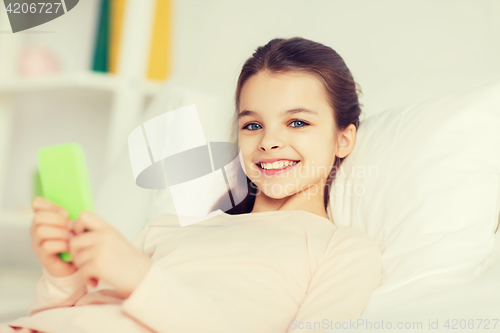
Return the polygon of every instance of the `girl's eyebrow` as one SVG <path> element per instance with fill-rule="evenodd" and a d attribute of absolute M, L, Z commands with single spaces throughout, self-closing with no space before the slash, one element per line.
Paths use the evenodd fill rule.
<path fill-rule="evenodd" d="M 308 113 L 317 115 L 319 114 L 315 111 L 305 108 L 299 107 L 301 108 L 296 108 L 286 111 L 282 112 L 282 116 L 285 116 L 289 114 L 304 113 Z M 244 110 L 238 114 L 238 119 L 239 119 L 245 116 L 256 116 L 260 115 L 257 112 L 249 110 Z"/>

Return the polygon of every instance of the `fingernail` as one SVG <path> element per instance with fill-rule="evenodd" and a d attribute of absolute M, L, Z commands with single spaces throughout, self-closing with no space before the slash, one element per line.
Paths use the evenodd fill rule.
<path fill-rule="evenodd" d="M 67 211 L 63 210 L 61 211 L 60 211 L 63 216 L 68 217 L 69 215 Z"/>

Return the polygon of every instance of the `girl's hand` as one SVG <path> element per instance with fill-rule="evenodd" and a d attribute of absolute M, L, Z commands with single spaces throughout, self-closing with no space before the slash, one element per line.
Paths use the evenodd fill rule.
<path fill-rule="evenodd" d="M 72 225 L 75 236 L 70 239 L 69 243 L 70 253 L 73 260 L 73 264 L 77 267 L 85 282 L 95 287 L 99 279 L 101 279 L 113 287 L 122 297 L 126 298 L 133 292 L 145 275 L 151 264 L 151 259 L 139 251 L 118 232 L 115 228 L 108 224 L 97 215 L 91 212 L 84 211 Z"/>
<path fill-rule="evenodd" d="M 58 205 L 42 197 L 35 197 L 32 201 L 32 208 L 34 215 L 30 229 L 31 245 L 35 254 L 45 269 L 54 276 L 59 277 L 67 276 L 72 274 L 78 269 L 70 262 L 65 262 L 60 259 L 57 253 L 70 251 L 68 243 L 71 236 L 70 225 L 74 222 L 71 222 L 66 211 Z"/>

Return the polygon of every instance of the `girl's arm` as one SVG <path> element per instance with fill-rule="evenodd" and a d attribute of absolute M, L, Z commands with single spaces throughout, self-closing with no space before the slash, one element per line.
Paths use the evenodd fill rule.
<path fill-rule="evenodd" d="M 78 270 L 69 276 L 59 277 L 52 276 L 42 265 L 42 276 L 37 284 L 34 297 L 30 305 L 28 316 L 30 316 L 43 310 L 56 307 L 72 306 L 79 299 L 87 293 L 87 289 L 80 276 Z"/>
<path fill-rule="evenodd" d="M 294 318 L 290 319 L 288 333 L 304 330 L 308 332 L 323 332 L 327 329 L 335 329 L 335 322 L 347 322 L 351 319 L 357 318 L 361 316 L 372 292 L 380 285 L 382 276 L 382 259 L 379 247 L 365 232 L 358 228 L 348 227 L 339 227 L 332 237 L 326 249 L 324 259 L 312 277 L 306 296 Z"/>
<path fill-rule="evenodd" d="M 35 290 L 35 294 L 28 311 L 28 317 L 34 314 L 47 309 L 59 307 L 71 307 L 88 294 L 88 290 L 78 270 L 69 276 L 61 277 L 52 276 L 42 265 L 42 277 L 38 282 Z M 132 244 L 142 251 L 143 245 L 149 229 L 149 224 L 134 240 Z M 85 304 L 88 300 L 81 301 L 80 304 Z M 95 290 L 103 289 L 98 285 Z"/>

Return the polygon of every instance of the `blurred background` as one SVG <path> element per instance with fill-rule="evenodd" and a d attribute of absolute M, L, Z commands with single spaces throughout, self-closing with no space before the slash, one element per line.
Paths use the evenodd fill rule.
<path fill-rule="evenodd" d="M 445 94 L 475 87 L 500 77 L 500 0 L 259 0 L 247 1 L 225 0 L 81 0 L 74 8 L 52 21 L 13 34 L 4 8 L 0 4 L 0 322 L 25 315 L 42 271 L 31 249 L 29 231 L 32 216 L 30 204 L 36 193 L 37 150 L 45 146 L 75 141 L 83 147 L 87 160 L 92 189 L 96 197 L 96 211 L 119 227 L 126 215 L 135 228 L 121 230 L 130 239 L 159 212 L 148 211 L 153 191 L 137 188 L 127 155 L 127 135 L 143 121 L 162 110 L 162 101 L 154 103 L 169 85 L 180 86 L 198 96 L 210 96 L 219 101 L 216 107 L 204 108 L 203 103 L 197 104 L 207 140 L 229 140 L 228 123 L 234 111 L 234 92 L 241 67 L 257 48 L 274 38 L 304 37 L 330 46 L 342 56 L 362 90 L 360 101 L 363 105 L 362 120 L 371 115 L 399 105 L 415 103 Z M 131 216 L 129 201 L 143 206 Z M 153 103 L 158 111 L 147 113 Z M 114 183 L 106 182 L 114 175 Z"/>

